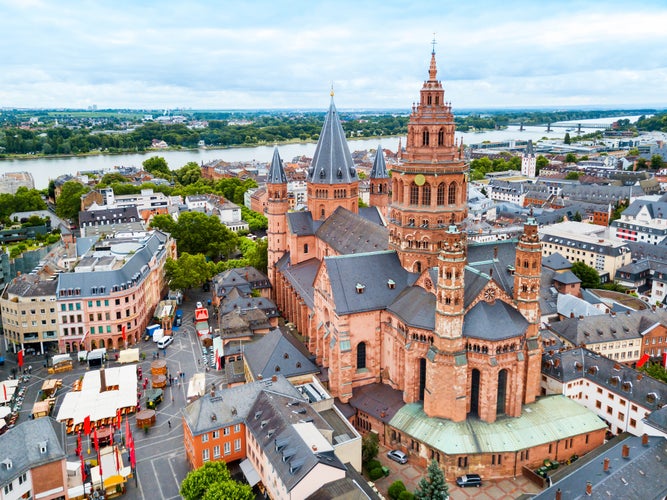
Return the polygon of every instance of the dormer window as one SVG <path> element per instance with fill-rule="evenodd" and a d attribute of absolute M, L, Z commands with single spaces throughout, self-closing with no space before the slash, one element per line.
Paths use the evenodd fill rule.
<path fill-rule="evenodd" d="M 365 285 L 361 284 L 362 283 L 357 283 L 356 286 L 356 291 L 359 295 L 360 294 L 364 293 L 365 289 Z"/>
<path fill-rule="evenodd" d="M 11 459 L 7 458 L 2 461 L 2 465 L 4 465 L 6 469 L 7 470 L 11 470 L 13 466 Z"/>
<path fill-rule="evenodd" d="M 395 284 L 394 280 L 390 279 L 387 281 L 387 285 L 389 289 L 395 289 Z"/>
<path fill-rule="evenodd" d="M 42 441 L 38 443 L 39 447 L 40 454 L 45 454 L 47 451 L 47 441 Z"/>

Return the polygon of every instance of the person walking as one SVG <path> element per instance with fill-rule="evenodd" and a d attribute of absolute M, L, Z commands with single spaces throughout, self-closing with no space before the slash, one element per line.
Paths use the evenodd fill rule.
<path fill-rule="evenodd" d="M 171 428 L 171 423 L 169 419 L 168 421 L 168 426 L 170 430 Z"/>

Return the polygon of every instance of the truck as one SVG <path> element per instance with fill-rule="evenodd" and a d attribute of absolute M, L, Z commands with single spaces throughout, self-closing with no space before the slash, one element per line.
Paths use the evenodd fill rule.
<path fill-rule="evenodd" d="M 163 329 L 162 328 L 158 328 L 154 330 L 152 334 L 152 338 L 153 342 L 157 342 L 161 340 L 165 335 L 165 333 Z"/>
<path fill-rule="evenodd" d="M 144 340 L 147 341 L 152 338 L 153 338 L 154 332 L 159 329 L 160 329 L 160 325 L 156 324 L 152 324 L 147 327 L 145 331 Z M 155 340 L 156 341 L 160 339 Z"/>

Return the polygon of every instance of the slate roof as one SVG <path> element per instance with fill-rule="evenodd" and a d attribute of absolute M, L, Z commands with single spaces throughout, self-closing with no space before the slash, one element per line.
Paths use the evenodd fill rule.
<path fill-rule="evenodd" d="M 508 295 L 513 296 L 514 277 L 508 270 L 508 266 L 514 266 L 516 254 L 516 240 L 506 240 L 501 242 L 481 243 L 468 244 L 468 262 L 466 266 L 464 278 L 465 287 L 464 294 L 464 306 L 467 308 L 492 278 Z"/>
<path fill-rule="evenodd" d="M 380 383 L 376 383 L 353 388 L 353 395 L 349 402 L 350 406 L 372 417 L 385 423 L 388 423 L 400 409 L 405 405 L 402 391 L 392 388 L 388 385 Z"/>
<path fill-rule="evenodd" d="M 0 463 L 7 459 L 11 460 L 12 466 L 10 470 L 4 465 L 0 465 L 0 484 L 5 484 L 24 473 L 33 468 L 64 459 L 66 455 L 63 446 L 65 435 L 64 427 L 51 417 L 45 417 L 33 420 L 27 420 L 0 436 Z M 41 454 L 40 443 L 46 442 L 46 452 Z"/>
<path fill-rule="evenodd" d="M 568 474 L 548 488 L 533 497 L 533 500 L 551 500 L 556 498 L 556 492 L 559 488 L 563 499 L 572 500 L 586 499 L 597 500 L 607 500 L 611 498 L 654 500 L 662 500 L 667 494 L 667 445 L 664 437 L 650 437 L 648 446 L 642 446 L 641 437 L 628 436 L 624 439 L 618 438 L 611 441 L 605 446 L 591 452 L 568 469 Z M 607 457 L 610 461 L 609 473 L 602 473 L 602 461 Z M 623 445 L 629 446 L 629 458 L 622 458 Z M 592 495 L 586 495 L 586 482 L 592 483 Z"/>
<path fill-rule="evenodd" d="M 380 226 L 386 226 L 386 221 L 384 220 L 377 207 L 364 207 L 359 209 L 359 216 L 371 222 Z"/>
<path fill-rule="evenodd" d="M 611 243 L 607 240 L 603 243 L 597 243 L 592 241 L 597 238 L 592 237 L 582 236 L 579 238 L 575 235 L 568 236 L 564 234 L 550 234 L 544 233 L 540 235 L 543 243 L 551 243 L 568 246 L 573 249 L 582 250 L 615 257 L 616 257 L 628 252 L 628 248 L 626 244 L 619 245 L 616 241 Z"/>
<path fill-rule="evenodd" d="M 399 258 L 395 251 L 371 252 L 370 253 L 325 257 L 323 264 L 329 277 L 332 289 L 333 301 L 336 305 L 337 315 L 384 309 L 397 298 L 404 288 L 413 284 L 419 275 L 407 271 L 401 266 Z M 362 294 L 357 291 L 357 284 L 364 286 Z M 395 283 L 392 289 L 389 284 L 391 279 Z"/>
<path fill-rule="evenodd" d="M 42 280 L 36 275 L 26 275 L 24 274 L 12 280 L 6 289 L 6 294 L 13 294 L 22 297 L 32 297 L 55 296 L 58 282 L 55 280 Z"/>
<path fill-rule="evenodd" d="M 466 313 L 463 326 L 463 337 L 495 341 L 502 340 L 523 335 L 525 332 L 529 323 L 518 310 L 501 300 L 497 300 L 493 303 L 480 301 Z"/>
<path fill-rule="evenodd" d="M 229 388 L 216 392 L 216 397 L 207 394 L 186 406 L 183 410 L 183 416 L 193 435 L 198 435 L 238 423 L 243 423 L 247 417 L 259 394 L 265 390 L 286 395 L 292 399 L 304 401 L 303 397 L 295 387 L 282 375 L 277 375 L 276 381 L 268 380 L 257 381 Z"/>
<path fill-rule="evenodd" d="M 554 351 L 544 350 L 542 361 L 542 374 L 566 384 L 583 378 L 639 405 L 650 410 L 656 410 L 667 402 L 667 384 L 644 374 L 634 368 L 618 362 L 585 348 L 578 347 L 574 349 Z M 647 395 L 652 392 L 657 396 L 652 403 L 647 400 Z"/>
<path fill-rule="evenodd" d="M 569 284 L 576 284 L 582 282 L 574 273 L 568 270 L 562 273 L 556 273 L 553 277 L 553 281 L 564 284 L 568 285 Z"/>
<path fill-rule="evenodd" d="M 643 421 L 647 424 L 663 433 L 667 434 L 667 405 L 662 408 L 654 411 L 649 414 Z"/>
<path fill-rule="evenodd" d="M 542 267 L 550 269 L 555 271 L 559 271 L 573 268 L 572 267 L 572 263 L 562 256 L 559 252 L 556 252 L 542 259 Z"/>
<path fill-rule="evenodd" d="M 541 316 L 546 317 L 557 314 L 557 298 L 559 294 L 553 284 L 553 277 L 555 273 L 553 270 L 543 267 L 540 278 L 540 294 L 539 299 Z"/>
<path fill-rule="evenodd" d="M 378 146 L 374 162 L 374 163 L 369 176 L 371 179 L 376 178 L 389 178 L 389 176 L 386 165 L 382 148 L 379 144 Z"/>
<path fill-rule="evenodd" d="M 557 303 L 557 313 L 566 318 L 575 318 L 600 315 L 605 314 L 605 312 L 599 309 L 583 299 L 567 294 L 558 294 Z"/>
<path fill-rule="evenodd" d="M 348 184 L 359 180 L 348 146 L 345 133 L 342 127 L 332 96 L 329 109 L 325 117 L 324 122 L 308 173 L 308 182 L 318 184 Z"/>
<path fill-rule="evenodd" d="M 166 234 L 159 231 L 153 231 L 147 238 L 141 241 L 139 247 L 134 254 L 128 255 L 128 259 L 121 268 L 109 271 L 77 272 L 59 273 L 58 278 L 58 287 L 57 291 L 59 295 L 61 290 L 79 289 L 81 293 L 71 298 L 91 298 L 109 294 L 112 290 L 114 285 L 120 286 L 132 283 L 145 278 L 151 271 L 149 264 L 154 257 L 165 252 L 164 245 L 168 238 Z M 104 293 L 92 294 L 93 287 L 99 289 L 104 286 Z"/>
<path fill-rule="evenodd" d="M 311 311 L 314 306 L 314 291 L 313 284 L 318 270 L 320 266 L 320 261 L 314 258 L 308 260 L 292 266 L 290 263 L 290 255 L 288 251 L 276 262 L 276 267 L 294 288 Z"/>
<path fill-rule="evenodd" d="M 667 312 L 660 310 L 645 310 L 643 311 L 634 311 L 623 314 L 591 316 L 582 318 L 566 318 L 560 321 L 548 325 L 549 329 L 575 346 L 593 344 L 621 340 L 640 339 L 644 330 L 657 323 L 667 324 Z"/>
<path fill-rule="evenodd" d="M 663 240 L 663 243 L 657 245 L 646 242 L 627 242 L 627 247 L 630 249 L 633 259 L 640 259 L 649 258 L 662 261 L 667 263 L 667 241 Z"/>
<path fill-rule="evenodd" d="M 268 171 L 266 182 L 268 184 L 286 184 L 287 180 L 284 169 L 282 161 L 279 154 L 278 148 L 274 147 L 273 157 Z"/>
<path fill-rule="evenodd" d="M 331 445 L 323 446 L 325 439 L 319 430 L 333 432 L 332 428 L 309 404 L 301 403 L 296 404 L 295 399 L 272 391 L 266 390 L 259 394 L 250 410 L 246 424 L 248 430 L 254 437 L 264 456 L 289 492 L 310 473 L 313 468 L 319 464 L 345 471 L 345 467 L 335 454 Z M 313 439 L 312 443 L 305 440 Z M 311 434 L 311 429 L 316 431 Z"/>
<path fill-rule="evenodd" d="M 659 219 L 663 219 L 667 217 L 667 202 L 661 201 L 656 202 L 643 200 L 634 200 L 622 213 L 623 216 L 636 217 L 644 206 L 652 219 L 658 218 Z"/>
<path fill-rule="evenodd" d="M 309 374 L 319 373 L 319 369 L 308 352 L 304 352 L 303 345 L 290 333 L 276 328 L 256 341 L 245 345 L 244 350 L 244 359 L 255 379 L 260 375 L 266 380 L 279 373 L 288 378 Z"/>
<path fill-rule="evenodd" d="M 320 221 L 314 222 L 310 212 L 302 212 L 288 212 L 286 215 L 289 232 L 298 236 L 305 236 L 314 235 L 316 230 L 322 222 Z"/>
<path fill-rule="evenodd" d="M 339 254 L 356 254 L 384 250 L 388 249 L 388 230 L 342 207 L 338 207 L 321 225 L 316 232 L 317 237 L 332 247 L 333 250 Z"/>
<path fill-rule="evenodd" d="M 387 308 L 387 310 L 397 315 L 406 325 L 431 331 L 435 329 L 435 315 L 436 299 L 434 294 L 429 292 L 418 286 L 412 286 L 404 289 L 400 294 Z"/>
<path fill-rule="evenodd" d="M 131 207 L 110 208 L 98 210 L 79 211 L 79 226 L 96 225 L 123 224 L 125 223 L 139 221 L 141 220 L 136 206 L 129 206 Z"/>

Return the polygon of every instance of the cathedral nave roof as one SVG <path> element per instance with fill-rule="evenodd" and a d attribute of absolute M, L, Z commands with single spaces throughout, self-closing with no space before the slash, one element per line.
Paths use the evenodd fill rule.
<path fill-rule="evenodd" d="M 466 337 L 493 341 L 497 341 L 525 335 L 529 323 L 517 309 L 499 299 L 492 303 L 483 301 L 478 302 L 465 316 L 463 327 L 463 336 Z"/>
<path fill-rule="evenodd" d="M 408 326 L 433 331 L 435 328 L 435 314 L 436 298 L 434 294 L 429 292 L 418 286 L 412 286 L 405 289 L 393 303 L 388 306 L 387 310 L 393 313 L 397 316 Z"/>
<path fill-rule="evenodd" d="M 375 223 L 342 207 L 338 207 L 321 225 L 316 232 L 317 237 L 327 244 L 338 254 L 355 254 L 379 251 L 388 249 L 388 232 L 386 228 Z"/>

